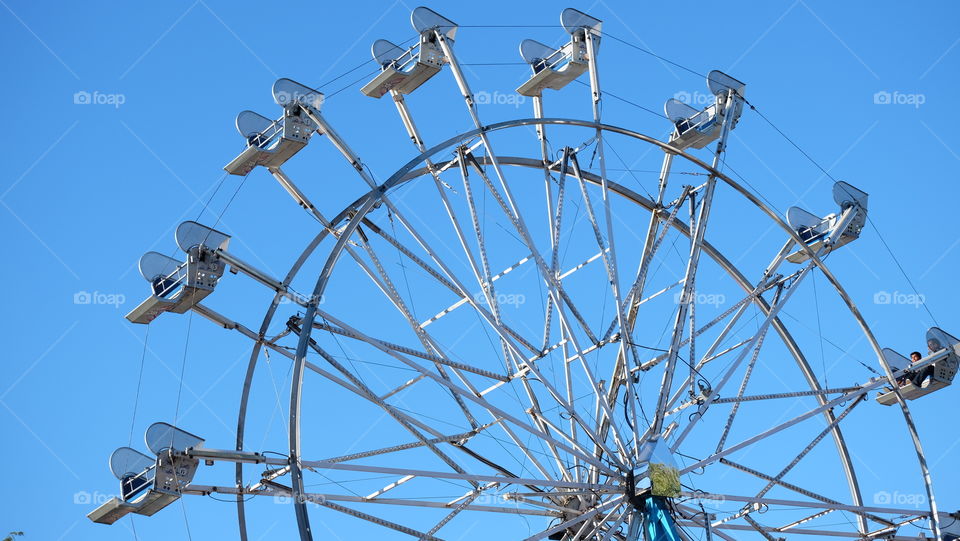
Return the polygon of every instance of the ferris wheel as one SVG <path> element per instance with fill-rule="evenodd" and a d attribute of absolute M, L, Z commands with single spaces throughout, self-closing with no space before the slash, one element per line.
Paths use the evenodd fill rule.
<path fill-rule="evenodd" d="M 705 76 L 711 101 L 700 109 L 672 98 L 665 104 L 666 141 L 602 119 L 599 53 L 602 21 L 572 8 L 561 12 L 565 43 L 558 48 L 525 39 L 519 49 L 531 75 L 516 91 L 533 103 L 533 117 L 487 123 L 454 47 L 459 25 L 423 6 L 410 16 L 418 36 L 410 47 L 378 39 L 371 49 L 380 72 L 360 89 L 367 97 L 393 101 L 416 155 L 380 181 L 324 115 L 324 94 L 286 78 L 272 86 L 279 119 L 244 110 L 235 123 L 247 146 L 224 170 L 243 177 L 262 166 L 316 223 L 316 232 L 285 276 L 274 276 L 230 252 L 230 235 L 197 222 L 184 222 L 175 233 L 180 259 L 150 251 L 139 263 L 152 294 L 126 317 L 140 325 L 192 311 L 253 342 L 239 404 L 237 440 L 208 447 L 199 430 L 158 422 L 146 430 L 147 453 L 123 446 L 109 460 L 122 494 L 88 514 L 94 522 L 111 524 L 129 514 L 152 515 L 185 496 L 235 496 L 240 539 L 246 540 L 262 499 L 288 498 L 289 507 L 271 507 L 270 513 L 291 513 L 302 540 L 314 539 L 325 514 L 349 515 L 358 528 L 379 528 L 383 537 L 438 539 L 507 531 L 522 539 L 601 540 L 783 539 L 788 538 L 921 539 L 920 528 L 929 528 L 936 539 L 957 539 L 956 515 L 940 511 L 908 401 L 950 386 L 958 368 L 960 340 L 934 326 L 925 336 L 928 351 L 912 361 L 880 345 L 852 298 L 824 261 L 858 238 L 868 220 L 868 194 L 845 181 L 833 184 L 831 213 L 792 208 L 783 215 L 723 170 L 725 152 L 745 108 L 745 83 L 717 70 Z M 816 278 L 825 283 L 875 354 L 876 375 L 839 388 L 812 366 L 782 314 L 797 292 Z M 865 499 L 846 429 L 860 408 L 898 407 L 906 425 L 903 437 L 917 454 L 916 480 L 925 490 L 926 508 L 899 507 Z M 282 166 L 322 138 L 333 144 L 368 191 L 334 215 L 324 215 Z M 279 457 L 254 448 L 251 407 L 257 373 L 269 356 L 290 360 L 285 453 Z M 441 141 L 422 133 L 415 122 L 419 89 L 444 71 L 453 77 L 474 128 Z M 261 322 L 242 323 L 207 306 L 228 269 L 275 293 Z M 547 116 L 543 97 L 587 78 L 592 119 Z M 642 194 L 612 175 L 622 155 L 657 159 L 656 190 Z M 747 221 L 777 230 L 777 246 L 744 256 L 743 232 L 733 243 L 726 223 Z M 209 484 L 194 483 L 202 464 L 235 463 L 235 475 Z"/>

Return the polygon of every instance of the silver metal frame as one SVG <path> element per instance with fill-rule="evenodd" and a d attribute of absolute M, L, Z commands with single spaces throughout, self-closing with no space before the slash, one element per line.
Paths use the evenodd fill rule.
<path fill-rule="evenodd" d="M 856 305 L 822 258 L 849 240 L 840 238 L 862 209 L 850 206 L 835 218 L 837 225 L 826 239 L 811 247 L 763 201 L 717 169 L 743 100 L 734 88 L 718 94 L 716 107 L 722 123 L 711 165 L 674 146 L 634 131 L 602 123 L 598 64 L 599 21 L 579 13 L 595 25 L 569 29 L 573 44 L 583 44 L 590 81 L 593 121 L 544 117 L 542 93 L 533 93 L 534 117 L 484 125 L 470 87 L 452 48 L 456 24 L 428 10 L 412 17 L 421 27 L 435 19 L 439 26 L 421 28 L 421 46 L 431 49 L 431 67 L 406 87 L 379 82 L 375 98 L 389 92 L 407 132 L 420 154 L 378 184 L 364 163 L 319 111 L 322 95 L 283 104 L 286 112 L 297 111 L 336 147 L 371 191 L 328 220 L 277 164 L 264 164 L 283 189 L 322 226 L 283 279 L 275 278 L 220 248 L 212 250 L 216 257 L 276 292 L 257 332 L 197 302 L 189 309 L 254 341 L 241 393 L 235 450 L 186 449 L 184 457 L 236 463 L 234 487 L 187 485 L 182 494 L 236 494 L 240 538 L 247 539 L 245 498 L 251 495 L 291 495 L 301 540 L 313 540 L 308 504 L 315 504 L 422 539 L 432 538 L 462 511 L 510 513 L 555 518 L 556 523 L 527 539 L 541 539 L 564 531 L 567 539 L 635 539 L 641 519 L 627 491 L 642 464 L 641 445 L 663 438 L 676 453 L 712 404 L 733 403 L 715 453 L 679 470 L 681 475 L 716 464 L 766 480 L 766 485 L 756 496 L 689 494 L 685 496 L 745 502 L 743 510 L 717 521 L 679 503 L 676 510 L 681 525 L 707 529 L 724 540 L 731 531 L 751 530 L 768 539 L 779 533 L 889 539 L 900 525 L 926 519 L 938 539 L 941 519 L 921 443 L 908 407 L 895 382 L 897 376 Z M 886 384 L 892 386 L 917 455 L 929 503 L 929 511 L 866 507 L 840 425 L 851 410 Z M 824 389 L 779 314 L 807 275 L 820 271 L 837 292 L 875 352 L 885 377 L 841 389 Z M 414 441 L 319 461 L 302 450 L 303 384 L 309 371 L 379 407 L 414 437 Z M 757 281 L 750 280 L 705 238 L 718 182 L 752 203 L 786 233 L 786 242 Z M 339 262 L 347 255 L 409 324 L 423 350 L 372 336 L 319 306 Z M 247 414 L 256 366 L 265 351 L 277 352 L 293 362 L 289 402 L 289 457 L 277 459 L 245 451 Z M 448 64 L 475 128 L 428 148 L 403 97 Z M 391 197 L 397 187 L 429 174 L 475 283 L 461 281 Z M 451 358 L 425 327 L 462 306 L 469 306 L 497 339 L 504 361 L 503 374 Z M 414 318 L 364 231 L 377 235 L 460 299 L 423 323 Z M 363 342 L 418 373 L 413 379 L 385 394 L 379 395 L 313 339 L 315 329 Z M 615 133 L 653 146 L 664 153 L 656 200 L 647 199 L 608 178 L 604 137 Z M 542 346 L 506 323 L 495 288 L 498 280 L 522 265 L 535 268 L 546 289 Z M 771 475 L 731 461 L 729 455 L 817 416 L 827 424 L 778 474 Z M 805 377 L 809 391 L 747 396 L 744 390 L 770 328 L 774 330 Z M 833 440 L 848 483 L 851 504 L 845 504 L 782 480 L 828 434 Z M 643 363 L 631 338 L 641 304 L 676 286 L 681 290 L 667 352 Z M 563 285 L 563 279 L 593 261 L 602 261 L 616 313 L 605 333 L 588 325 Z M 388 403 L 390 396 L 430 381 L 452 398 L 471 430 L 452 436 Z M 480 217 L 472 191 L 475 182 L 492 198 L 531 253 L 500 272 L 491 267 Z M 611 200 L 615 194 L 651 213 L 633 286 L 622 291 Z M 538 250 L 504 171 L 505 165 L 543 170 L 551 253 L 547 257 Z M 567 182 L 576 182 L 596 244 L 597 254 L 563 274 L 557 260 Z M 725 443 L 741 404 L 793 397 L 814 397 L 818 406 L 731 446 Z M 707 255 L 743 290 L 744 299 L 699 328 L 693 298 L 702 253 Z M 365 497 L 307 492 L 303 470 L 314 469 L 390 474 L 398 480 Z M 644 298 L 650 264 L 666 234 L 672 230 L 690 240 L 684 276 L 670 287 Z M 556 162 L 549 158 L 546 135 L 548 126 L 592 129 L 599 174 L 583 170 L 576 156 L 581 149 L 565 148 Z M 469 439 L 495 427 L 502 431 L 539 477 L 519 475 L 468 447 Z M 367 503 L 445 509 L 450 512 L 428 531 L 419 531 L 343 504 Z M 381 496 L 418 477 L 464 481 L 472 487 L 463 496 L 445 503 Z M 450 472 L 355 464 L 351 461 L 416 448 L 426 448 L 450 468 Z M 537 158 L 498 156 L 490 139 L 494 132 L 534 127 L 541 151 Z M 652 423 L 641 427 L 634 377 L 662 363 L 663 372 Z M 708 176 L 704 185 L 684 187 L 678 200 L 665 201 L 671 171 L 678 156 Z M 767 505 L 812 509 L 815 514 L 778 528 L 759 523 L 751 514 Z M 494 404 L 486 395 L 515 382 L 531 403 L 524 419 Z M 808 530 L 796 527 L 837 510 L 857 516 L 857 532 Z M 719 352 L 722 343 L 751 305 L 764 317 L 756 334 Z M 295 296 L 289 286 L 309 259 L 324 256 L 324 264 L 309 298 Z M 290 298 L 305 310 L 279 336 L 267 336 L 283 298 Z M 724 355 L 733 360 L 714 386 L 696 391 L 696 374 L 706 364 Z M 600 380 L 585 356 L 615 342 L 617 352 L 609 378 Z M 408 247 L 372 222 L 372 213 L 382 207 L 416 243 Z M 459 217 L 447 193 L 452 187 L 441 175 L 448 170 L 459 173 L 470 220 Z M 538 365 L 541 358 L 562 354 L 566 388 L 552 384 Z M 509 485 L 532 491 L 508 493 L 516 507 L 476 503 L 480 495 Z M 244 462 L 280 466 L 255 485 L 244 486 Z M 702 355 L 695 352 L 697 338 L 707 329 L 726 320 L 723 329 Z M 674 384 L 681 348 L 690 348 L 690 373 L 679 387 Z M 719 393 L 743 367 L 746 372 L 735 398 L 720 398 Z M 586 406 L 577 406 L 571 383 L 576 376 L 594 399 Z M 473 473 L 452 455 L 463 452 L 496 474 Z M 809 502 L 764 497 L 775 486 L 803 494 Z M 539 400 L 552 400 L 566 415 L 564 424 L 544 415 Z M 802 268 L 785 276 L 777 271 L 795 254 L 802 254 Z M 522 433 L 541 441 L 547 451 L 539 456 L 524 445 Z M 603 213 L 595 212 L 590 193 L 599 187 Z M 683 426 L 676 419 L 687 408 L 695 410 Z M 297 336 L 292 354 L 279 340 Z M 438 156 L 453 149 L 455 159 L 437 163 Z M 678 214 L 689 203 L 689 224 Z M 884 526 L 871 532 L 868 520 Z M 554 317 L 560 340 L 553 342 Z M 852 401 L 838 416 L 833 409 Z M 469 294 L 479 286 L 483 299 Z M 325 241 L 334 245 L 318 254 Z M 289 487 L 278 480 L 289 475 Z M 692 399 L 681 400 L 687 388 Z"/>
<path fill-rule="evenodd" d="M 796 237 L 791 228 L 770 209 L 736 182 L 694 157 L 670 148 L 667 144 L 629 130 L 577 120 L 536 118 L 510 121 L 467 132 L 429 149 L 400 169 L 385 182 L 339 214 L 324 231 L 319 234 L 301 256 L 283 283 L 288 283 L 325 237 L 342 223 L 347 227 L 337 230 L 339 240 L 335 249 L 328 257 L 327 264 L 312 297 L 319 298 L 338 258 L 347 248 L 346 238 L 362 223 L 366 213 L 394 187 L 420 176 L 435 173 L 439 166 L 431 162 L 425 168 L 415 169 L 444 150 L 482 133 L 525 126 L 535 126 L 542 129 L 549 125 L 589 127 L 628 136 L 661 147 L 669 158 L 680 156 L 707 171 L 754 203 L 791 237 Z M 856 476 L 838 423 L 830 406 L 852 398 L 850 392 L 843 393 L 840 398 L 830 401 L 822 390 L 809 365 L 784 324 L 775 317 L 774 309 L 761 296 L 753 296 L 750 301 L 770 317 L 770 324 L 788 347 L 806 376 L 813 392 L 823 407 L 802 417 L 806 419 L 819 414 L 828 418 L 828 431 L 833 437 L 842 461 L 851 491 L 853 505 L 848 507 L 855 510 L 863 507 Z M 682 234 L 690 235 L 689 229 L 681 222 L 662 210 L 658 204 L 610 181 L 607 188 L 613 193 L 626 198 L 648 210 Z M 735 266 L 704 240 L 701 248 L 736 280 L 747 294 L 753 293 L 756 288 Z M 837 289 L 862 328 L 868 328 L 843 288 L 819 258 L 811 257 L 810 268 L 818 267 Z M 261 335 L 252 355 L 242 396 L 245 405 L 249 395 L 252 373 L 264 343 Z M 502 158 L 498 161 L 503 165 L 543 168 L 543 159 Z M 304 354 L 295 356 L 296 380 L 301 384 L 305 368 L 317 371 L 316 367 L 311 368 Z M 237 449 L 242 449 L 245 406 L 241 407 Z M 275 313 L 280 296 L 278 296 L 265 317 L 262 329 L 266 329 Z M 243 539 L 245 530 L 242 498 L 237 500 Z M 599 183 L 601 178 L 585 172 L 580 172 L 586 182 Z M 906 404 L 902 404 L 909 431 L 915 432 Z M 922 518 L 939 517 L 932 504 L 930 512 L 917 514 Z M 493 159 L 485 156 L 479 160 L 484 165 L 490 165 Z M 718 528 L 737 529 L 736 524 L 723 524 Z M 929 476 L 925 475 L 924 481 L 932 495 Z M 550 171 L 559 173 L 561 164 L 554 164 Z M 301 343 L 307 343 L 309 332 L 301 335 Z M 857 519 L 865 526 L 866 517 L 860 513 Z M 238 463 L 238 483 L 242 483 L 241 467 Z M 884 382 L 874 382 L 870 389 L 879 388 Z M 298 414 L 291 414 L 291 429 Z M 863 508 L 862 513 L 874 513 L 878 511 Z M 918 456 L 923 464 L 922 449 L 918 449 Z M 800 245 L 798 238 L 792 238 L 793 243 Z M 304 497 L 303 506 L 310 500 Z M 567 176 L 576 176 L 571 170 Z M 468 505 L 464 509 L 474 509 Z"/>

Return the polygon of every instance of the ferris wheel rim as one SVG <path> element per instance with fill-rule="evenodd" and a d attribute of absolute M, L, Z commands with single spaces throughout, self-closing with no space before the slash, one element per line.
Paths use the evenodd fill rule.
<path fill-rule="evenodd" d="M 482 133 L 529 125 L 561 125 L 590 128 L 621 134 L 659 147 L 666 152 L 678 155 L 721 180 L 738 192 L 762 211 L 789 235 L 799 240 L 796 234 L 782 218 L 751 192 L 726 175 L 699 159 L 645 134 L 617 126 L 567 118 L 530 118 L 505 121 L 462 133 L 434 146 L 422 153 L 399 169 L 387 180 L 346 207 L 330 224 L 339 224 L 350 218 L 340 238 L 349 238 L 362 218 L 366 216 L 380 198 L 396 186 L 427 174 L 426 170 L 413 170 L 416 165 L 459 142 Z M 814 255 L 815 262 L 848 305 L 848 309 L 861 326 L 871 342 L 876 342 L 868 326 L 841 284 L 821 260 Z M 741 288 L 752 287 L 742 272 L 714 246 L 704 240 L 703 245 L 709 256 L 727 272 Z M 245 426 L 246 405 L 252 380 L 252 373 L 263 344 L 257 342 L 252 353 L 242 395 L 237 444 L 238 449 L 242 447 L 242 436 Z M 847 472 L 849 453 L 838 424 L 833 434 L 841 457 L 845 456 L 844 467 L 852 493 L 860 506 L 862 499 L 852 462 Z M 773 325 L 797 362 L 810 367 L 786 326 L 776 317 Z M 288 283 L 299 271 L 303 264 L 315 251 L 329 232 L 323 229 L 314 238 L 291 269 L 283 283 Z M 653 211 L 653 202 L 620 184 L 606 180 L 613 192 L 634 202 L 649 211 Z M 499 161 L 505 165 L 526 165 L 542 169 L 543 163 L 527 158 L 500 157 Z M 260 332 L 265 332 L 275 314 L 278 303 L 275 297 L 265 317 Z M 246 539 L 243 498 L 238 496 L 238 514 L 241 524 L 241 538 Z M 332 264 L 322 284 L 320 277 L 312 298 L 319 298 L 332 271 Z M 691 235 L 685 224 L 674 219 L 671 225 L 685 236 Z M 343 242 L 328 253 L 328 263 L 343 253 Z M 763 311 L 770 310 L 763 298 L 753 300 Z M 585 171 L 583 176 L 594 184 L 599 177 Z M 242 482 L 242 465 L 237 465 L 237 482 Z M 530 160 L 530 164 L 511 163 L 511 160 Z M 298 355 L 294 363 L 302 364 L 306 357 Z M 297 378 L 302 385 L 303 373 L 301 365 Z M 301 343 L 310 337 L 309 331 L 301 335 Z M 295 501 L 293 505 L 306 507 L 306 502 Z M 931 482 L 926 475 L 924 481 L 931 491 Z M 807 377 L 808 383 L 817 382 L 816 378 Z M 907 410 L 908 425 L 913 425 Z"/>

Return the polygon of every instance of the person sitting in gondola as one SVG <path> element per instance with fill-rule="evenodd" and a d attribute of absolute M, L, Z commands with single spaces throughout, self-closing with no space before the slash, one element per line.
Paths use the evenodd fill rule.
<path fill-rule="evenodd" d="M 909 369 L 904 371 L 903 375 L 897 378 L 897 382 L 901 387 L 909 383 L 913 383 L 919 386 L 916 382 L 916 379 L 919 374 L 912 370 Z M 911 363 L 917 363 L 922 357 L 921 353 L 915 351 L 910 354 Z"/>
<path fill-rule="evenodd" d="M 902 375 L 896 378 L 898 385 L 902 387 L 908 383 L 908 381 L 912 381 L 913 377 L 913 372 L 909 369 L 904 371 Z M 915 351 L 910 354 L 911 363 L 916 363 L 921 357 L 921 353 Z"/>
<path fill-rule="evenodd" d="M 898 382 L 902 386 L 908 381 L 917 387 L 926 387 L 932 379 L 934 371 L 933 365 L 929 365 L 919 370 L 909 370 L 900 378 L 898 378 Z M 916 363 L 920 361 L 922 357 L 919 352 L 915 351 L 910 354 L 911 362 Z M 932 353 L 942 348 L 933 349 L 934 345 L 928 344 Z M 936 342 L 934 339 L 930 342 Z"/>
<path fill-rule="evenodd" d="M 933 365 L 928 365 L 928 366 L 919 371 L 913 379 L 914 386 L 925 387 L 932 383 L 935 369 Z M 944 346 L 935 338 L 929 338 L 927 342 L 929 353 L 932 354 L 944 349 Z"/>

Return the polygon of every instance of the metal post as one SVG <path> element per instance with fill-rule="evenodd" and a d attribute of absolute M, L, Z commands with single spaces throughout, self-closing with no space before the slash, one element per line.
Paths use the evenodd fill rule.
<path fill-rule="evenodd" d="M 667 364 L 665 368 L 652 431 L 653 436 L 662 432 L 663 419 L 667 402 L 672 388 L 673 376 L 689 304 L 695 293 L 695 279 L 703 241 L 708 222 L 717 180 L 716 176 L 711 173 L 706 184 L 700 211 L 696 221 L 697 226 L 692 236 L 690 256 L 685 274 L 684 285 L 680 299 L 680 304 L 675 322 Z M 725 105 L 722 131 L 713 162 L 713 170 L 718 166 L 730 131 L 732 112 L 737 98 L 733 95 L 732 91 L 728 91 L 727 99 Z"/>

